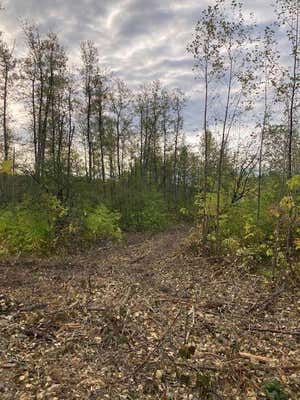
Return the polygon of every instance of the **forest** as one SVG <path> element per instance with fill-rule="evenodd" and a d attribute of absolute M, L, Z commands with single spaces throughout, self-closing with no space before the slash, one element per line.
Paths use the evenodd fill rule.
<path fill-rule="evenodd" d="M 194 78 L 192 92 L 166 83 L 163 77 L 134 84 L 112 70 L 103 61 L 101 47 L 88 37 L 77 43 L 76 54 L 64 45 L 62 32 L 45 31 L 33 20 L 21 20 L 22 43 L 0 27 L 0 398 L 6 400 L 57 399 L 165 399 L 300 400 L 300 142 L 299 119 L 300 80 L 300 0 L 277 0 L 270 6 L 274 15 L 272 23 L 263 23 L 249 8 L 250 0 L 214 0 L 197 4 L 196 24 L 189 26 L 189 39 L 183 46 Z M 188 129 L 192 109 L 198 126 L 195 132 Z M 2 5 L 0 12 L 4 18 L 10 7 L 10 1 Z M 172 1 L 167 0 L 166 9 L 172 7 Z M 260 2 L 254 8 L 259 14 Z"/>

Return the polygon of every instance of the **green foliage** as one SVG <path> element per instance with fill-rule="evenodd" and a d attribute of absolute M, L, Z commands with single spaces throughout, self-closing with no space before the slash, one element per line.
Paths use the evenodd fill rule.
<path fill-rule="evenodd" d="M 220 223 L 220 234 L 223 239 L 222 244 L 225 252 L 237 255 L 248 262 L 253 261 L 261 263 L 261 262 L 266 261 L 272 256 L 272 236 L 274 228 L 274 224 L 270 215 L 266 212 L 262 213 L 261 217 L 258 221 L 256 218 L 255 199 L 248 198 L 239 202 L 228 209 L 227 213 L 222 215 Z"/>
<path fill-rule="evenodd" d="M 43 208 L 35 204 L 30 204 L 30 201 L 27 197 L 21 204 L 0 209 L 0 254 L 30 253 L 35 252 L 41 253 L 52 247 L 54 238 L 55 225 L 57 220 L 61 216 L 63 211 L 53 198 L 41 198 L 43 202 Z"/>
<path fill-rule="evenodd" d="M 80 209 L 75 212 L 70 210 L 62 205 L 56 197 L 48 195 L 43 195 L 40 199 L 39 205 L 27 196 L 20 204 L 3 208 L 0 211 L 0 255 L 6 255 L 20 253 L 33 253 L 44 254 L 59 248 L 70 248 L 75 242 L 78 244 L 86 244 L 93 241 L 103 239 L 109 239 L 120 240 L 122 236 L 119 226 L 120 215 L 115 212 L 111 212 L 105 205 L 101 204 L 85 213 Z"/>
<path fill-rule="evenodd" d="M 94 209 L 89 211 L 86 216 L 85 220 L 86 230 L 86 237 L 92 240 L 101 239 L 113 239 L 120 240 L 122 237 L 121 229 L 119 227 L 119 222 L 121 217 L 119 213 L 109 211 L 107 207 L 103 203 Z"/>
<path fill-rule="evenodd" d="M 288 400 L 289 396 L 288 395 L 285 391 L 283 386 L 279 381 L 275 380 L 266 383 L 263 388 L 267 399 L 272 400 Z"/>
<path fill-rule="evenodd" d="M 124 211 L 122 218 L 123 225 L 126 229 L 140 231 L 159 231 L 166 228 L 170 217 L 168 213 L 167 206 L 161 194 L 153 189 L 148 191 L 144 190 L 131 193 L 130 200 L 127 204 L 127 207 Z"/>
<path fill-rule="evenodd" d="M 217 233 L 216 197 L 215 193 L 208 193 L 205 205 L 201 195 L 197 195 L 195 203 L 198 209 L 198 214 L 199 227 L 204 214 L 206 215 L 208 231 L 207 235 L 209 250 L 213 253 L 238 257 L 245 263 L 253 265 L 258 264 L 270 265 L 284 268 L 288 267 L 287 252 L 296 252 L 300 247 L 299 211 L 300 199 L 298 193 L 300 186 L 300 176 L 295 176 L 287 182 L 285 195 L 278 199 L 279 183 L 277 177 L 271 175 L 265 178 L 260 204 L 260 214 L 257 213 L 257 203 L 256 182 L 252 181 L 253 191 L 249 185 L 250 191 L 238 201 L 231 201 L 230 192 L 221 194 L 221 213 Z M 287 247 L 287 239 L 289 235 L 292 239 L 289 251 Z"/>
<path fill-rule="evenodd" d="M 300 188 L 300 175 L 295 175 L 297 176 L 292 177 L 287 183 L 289 190 L 292 191 L 299 190 Z"/>
<path fill-rule="evenodd" d="M 197 373 L 196 382 L 196 387 L 199 393 L 202 397 L 200 398 L 206 399 L 210 398 L 210 395 L 212 387 L 212 378 L 210 375 L 202 373 L 203 372 L 199 372 Z"/>
<path fill-rule="evenodd" d="M 30 211 L 20 207 L 16 208 L 7 208 L 0 211 L 0 255 L 13 254 L 19 252 L 24 252 L 26 253 L 40 251 L 46 246 L 46 242 L 49 237 L 49 226 L 47 220 L 43 214 L 43 216 L 37 211 Z"/>
<path fill-rule="evenodd" d="M 202 194 L 198 195 L 196 195 L 195 204 L 198 208 L 198 215 L 200 215 L 204 214 L 213 218 L 216 214 L 217 197 L 216 193 L 207 193 L 206 203 L 204 200 Z M 229 201 L 228 196 L 227 196 L 223 193 L 221 193 L 220 199 L 221 207 L 224 208 L 225 204 Z"/>

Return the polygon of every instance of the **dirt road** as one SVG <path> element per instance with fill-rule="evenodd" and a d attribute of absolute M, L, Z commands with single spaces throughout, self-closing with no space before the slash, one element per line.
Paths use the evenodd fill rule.
<path fill-rule="evenodd" d="M 210 265 L 202 259 L 185 253 L 182 243 L 188 232 L 185 227 L 150 236 L 130 235 L 123 243 L 69 257 L 56 257 L 45 260 L 29 259 L 2 261 L 0 267 L 0 397 L 4 400 L 55 399 L 238 399 L 243 400 L 266 399 L 275 379 L 281 382 L 277 389 L 288 396 L 279 398 L 300 399 L 300 335 L 296 335 L 300 328 L 300 295 L 296 287 L 271 286 L 262 275 L 254 275 L 240 266 Z"/>

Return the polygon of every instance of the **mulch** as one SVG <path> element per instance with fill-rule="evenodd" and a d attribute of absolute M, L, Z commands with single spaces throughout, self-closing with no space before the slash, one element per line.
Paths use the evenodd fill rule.
<path fill-rule="evenodd" d="M 71 256 L 58 256 L 47 259 L 30 258 L 3 260 L 0 264 L 0 396 L 1 400 L 62 399 L 161 399 L 237 399 L 244 400 L 267 399 L 266 385 L 276 380 L 284 390 L 287 399 L 300 400 L 300 290 L 294 282 L 279 280 L 273 284 L 263 275 L 241 266 L 216 262 L 212 264 L 185 251 L 182 241 L 188 234 L 186 227 L 154 235 L 130 235 L 123 243 Z"/>

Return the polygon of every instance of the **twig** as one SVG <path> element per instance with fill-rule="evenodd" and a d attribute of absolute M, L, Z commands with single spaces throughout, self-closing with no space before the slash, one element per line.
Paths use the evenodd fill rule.
<path fill-rule="evenodd" d="M 223 371 L 223 372 L 227 369 L 223 368 L 217 367 L 205 365 L 198 365 L 194 366 L 187 363 L 185 363 L 173 362 L 173 364 L 179 367 L 185 367 L 194 371 L 199 372 L 199 370 L 206 370 L 216 372 Z"/>
<path fill-rule="evenodd" d="M 149 255 L 149 251 L 148 253 L 146 253 L 138 257 L 133 260 L 130 261 L 130 264 L 134 264 L 137 263 L 142 260 L 147 256 Z"/>
<path fill-rule="evenodd" d="M 17 310 L 19 312 L 30 312 L 32 311 L 44 309 L 48 307 L 48 304 L 28 304 Z"/>
<path fill-rule="evenodd" d="M 195 315 L 194 306 L 192 306 L 192 307 L 187 313 L 185 327 L 185 337 L 184 344 L 186 345 L 188 343 L 190 335 L 195 323 Z M 191 325 L 189 328 L 188 323 L 188 321 L 190 315 L 192 319 L 191 324 Z"/>
<path fill-rule="evenodd" d="M 92 283 L 91 279 L 92 275 L 90 273 L 88 276 L 88 284 L 89 294 L 91 295 L 93 292 Z"/>
<path fill-rule="evenodd" d="M 250 307 L 251 308 L 247 311 L 250 313 L 256 310 L 264 310 L 272 303 L 274 299 L 280 295 L 286 288 L 285 289 L 285 285 L 284 285 L 276 291 L 267 299 L 261 303 L 257 303 Z"/>
<path fill-rule="evenodd" d="M 290 331 L 267 328 L 251 327 L 249 327 L 249 331 L 267 332 L 268 333 L 281 334 L 286 335 L 299 336 L 300 338 L 300 330 L 298 331 Z"/>

